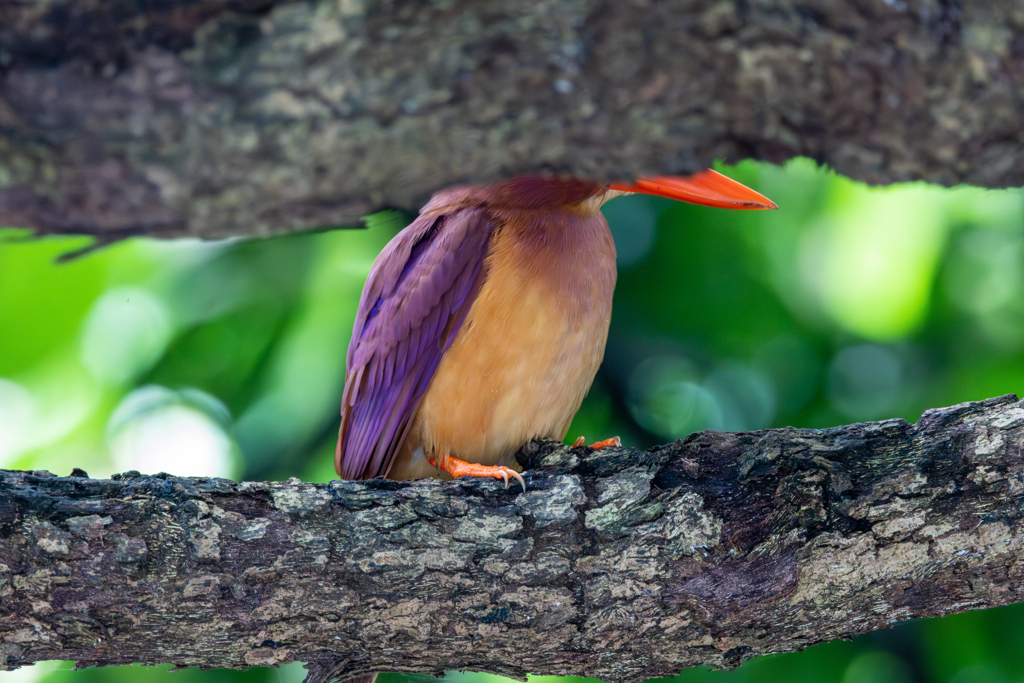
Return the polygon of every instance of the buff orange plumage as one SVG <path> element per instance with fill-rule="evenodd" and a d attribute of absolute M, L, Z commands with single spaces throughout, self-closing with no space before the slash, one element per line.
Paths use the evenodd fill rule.
<path fill-rule="evenodd" d="M 341 427 L 335 457 L 336 470 L 343 478 L 419 478 L 441 474 L 523 478 L 515 471 L 514 452 L 535 437 L 563 438 L 598 369 L 607 339 L 616 274 L 614 242 L 599 207 L 622 193 L 647 193 L 710 206 L 745 209 L 777 208 L 769 199 L 711 170 L 688 177 L 640 178 L 636 183 L 604 185 L 572 179 L 520 178 L 487 186 L 454 188 L 435 194 L 416 220 L 393 239 L 375 261 L 363 291 L 348 352 Z"/>

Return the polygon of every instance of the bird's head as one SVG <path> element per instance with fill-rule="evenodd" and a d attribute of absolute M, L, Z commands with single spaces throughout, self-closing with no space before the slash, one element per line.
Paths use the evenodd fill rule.
<path fill-rule="evenodd" d="M 484 186 L 466 186 L 451 188 L 435 195 L 420 213 L 447 210 L 459 205 L 489 206 L 499 210 L 528 211 L 573 208 L 587 212 L 596 212 L 606 202 L 615 197 L 633 194 L 649 194 L 706 206 L 735 209 L 774 209 L 778 206 L 766 197 L 727 177 L 712 170 L 708 169 L 689 176 L 663 176 L 637 179 L 634 183 L 617 183 L 605 184 L 571 178 L 525 176 Z"/>

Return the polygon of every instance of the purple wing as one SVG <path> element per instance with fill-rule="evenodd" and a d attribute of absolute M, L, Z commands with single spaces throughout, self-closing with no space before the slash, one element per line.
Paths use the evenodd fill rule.
<path fill-rule="evenodd" d="M 421 215 L 386 246 L 373 265 L 362 294 L 347 357 L 347 374 L 341 409 L 342 420 L 334 465 L 338 474 L 347 479 L 371 478 L 385 474 L 406 433 L 407 427 L 444 354 L 458 332 L 481 286 L 487 249 L 495 223 L 489 214 L 481 208 L 460 208 L 446 214 Z"/>

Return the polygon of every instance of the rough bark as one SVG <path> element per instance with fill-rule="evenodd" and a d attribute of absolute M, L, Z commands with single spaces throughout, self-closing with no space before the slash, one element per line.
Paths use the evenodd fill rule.
<path fill-rule="evenodd" d="M 29 227 L 40 233 L 87 232 L 108 240 L 135 234 L 216 237 L 267 234 L 330 224 L 350 224 L 380 207 L 415 209 L 434 191 L 457 182 L 484 182 L 531 172 L 555 172 L 602 180 L 697 170 L 715 159 L 783 161 L 796 155 L 811 156 L 854 178 L 877 184 L 911 179 L 999 187 L 1024 185 L 1024 9 L 1019 2 L 935 0 L 753 0 L 632 0 L 553 0 L 545 3 L 382 0 L 183 0 L 176 2 L 121 0 L 0 0 L 0 224 Z"/>
<path fill-rule="evenodd" d="M 729 668 L 756 654 L 794 650 L 910 619 L 1007 604 L 1024 598 L 1024 453 L 1024 404 L 1009 396 L 926 412 L 915 426 L 898 419 L 819 430 L 780 429 L 749 433 L 706 432 L 649 451 L 572 449 L 556 443 L 531 444 L 519 455 L 528 468 L 526 494 L 491 481 L 259 483 L 127 473 L 105 481 L 45 472 L 0 472 L 0 666 L 11 668 L 41 660 L 68 659 L 87 665 L 139 662 L 238 668 L 305 660 L 318 681 L 373 671 L 479 670 L 521 677 L 526 673 L 593 675 L 611 681 L 636 681 L 700 664 Z"/>

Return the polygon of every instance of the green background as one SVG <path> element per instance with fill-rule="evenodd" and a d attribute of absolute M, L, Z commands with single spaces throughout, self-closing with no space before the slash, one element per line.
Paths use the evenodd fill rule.
<path fill-rule="evenodd" d="M 1018 392 L 1024 385 L 1024 197 L 1020 190 L 943 189 L 914 184 L 873 190 L 797 160 L 783 168 L 748 163 L 722 170 L 773 198 L 780 211 L 735 213 L 638 196 L 616 199 L 604 207 L 619 248 L 620 275 L 606 361 L 569 434 L 595 440 L 618 433 L 628 445 L 649 446 L 703 429 L 744 430 L 778 426 L 819 427 L 898 416 L 915 421 L 925 409 Z M 330 230 L 265 240 L 219 242 L 131 240 L 60 260 L 91 245 L 87 237 L 32 239 L 25 230 L 0 229 L 0 468 L 48 469 L 64 476 L 78 466 L 97 478 L 130 469 L 249 479 L 330 480 L 346 349 L 362 284 L 375 255 L 410 218 L 394 211 L 370 216 L 368 230 Z M 993 682 L 1024 682 L 1024 612 L 1020 605 L 909 624 L 793 654 L 758 658 L 731 672 L 683 671 L 679 681 Z M 123 667 L 70 672 L 71 664 L 53 662 L 0 674 L 6 683 L 115 683 L 133 681 L 298 683 L 302 665 L 239 672 Z M 450 674 L 462 683 L 498 678 L 476 674 Z"/>

